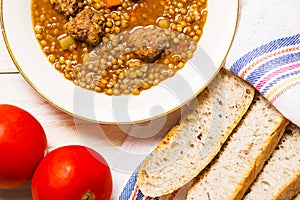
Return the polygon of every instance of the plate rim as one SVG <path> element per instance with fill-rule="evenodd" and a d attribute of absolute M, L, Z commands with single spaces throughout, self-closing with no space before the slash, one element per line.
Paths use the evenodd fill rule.
<path fill-rule="evenodd" d="M 8 51 L 9 55 L 19 72 L 25 80 L 33 89 L 33 90 L 37 92 L 40 97 L 45 100 L 50 104 L 62 111 L 76 118 L 85 120 L 90 122 L 94 122 L 103 124 L 118 125 L 125 125 L 130 124 L 141 123 L 156 119 L 167 115 L 179 109 L 183 106 L 187 104 L 198 96 L 209 84 L 215 77 L 223 66 L 229 53 L 236 35 L 239 20 L 240 8 L 240 0 L 235 0 L 237 5 L 236 9 L 235 22 L 233 33 L 230 40 L 227 50 L 224 54 L 223 58 L 219 66 L 216 66 L 216 70 L 208 81 L 206 81 L 200 89 L 186 100 L 182 102 L 173 108 L 162 113 L 158 115 L 139 120 L 123 121 L 122 122 L 118 121 L 107 121 L 88 118 L 70 111 L 57 103 L 53 102 L 51 98 L 45 94 L 33 83 L 23 70 L 18 61 L 9 43 L 4 22 L 3 13 L 3 1 L 5 0 L 0 0 L 0 20 L 2 35 L 6 48 Z"/>

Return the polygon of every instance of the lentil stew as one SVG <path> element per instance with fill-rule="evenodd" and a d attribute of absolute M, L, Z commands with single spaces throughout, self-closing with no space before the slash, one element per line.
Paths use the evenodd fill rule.
<path fill-rule="evenodd" d="M 119 4 L 115 0 L 112 7 L 108 6 L 107 0 L 33 0 L 31 5 L 33 26 L 36 38 L 50 63 L 67 79 L 80 87 L 109 95 L 133 94 L 138 95 L 143 90 L 148 89 L 173 76 L 179 70 L 184 67 L 185 63 L 193 56 L 203 31 L 207 14 L 207 0 L 119 0 Z"/>

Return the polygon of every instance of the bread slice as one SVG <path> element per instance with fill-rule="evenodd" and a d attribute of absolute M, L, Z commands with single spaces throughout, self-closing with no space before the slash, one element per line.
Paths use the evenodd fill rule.
<path fill-rule="evenodd" d="M 229 138 L 218 156 L 213 161 L 210 166 L 201 173 L 196 179 L 195 183 L 188 192 L 187 200 L 206 200 L 204 199 L 211 200 L 237 200 L 242 198 L 247 189 L 253 181 L 263 166 L 265 161 L 267 160 L 278 143 L 283 133 L 285 127 L 288 122 L 271 104 L 264 99 L 261 95 L 257 94 L 252 104 L 242 120 Z"/>
<path fill-rule="evenodd" d="M 244 200 L 291 200 L 296 195 L 300 192 L 300 130 L 295 124 L 290 124 L 287 128 L 279 144 L 276 149 L 272 154 L 271 158 L 267 162 L 262 171 L 248 190 L 249 192 L 245 195 Z"/>
<path fill-rule="evenodd" d="M 198 101 L 183 119 L 167 135 L 148 158 L 142 163 L 137 176 L 137 185 L 144 195 L 152 197 L 161 196 L 173 192 L 186 184 L 195 177 L 200 171 L 204 169 L 207 165 L 219 151 L 221 147 L 247 110 L 252 102 L 255 93 L 253 88 L 241 79 L 230 72 L 222 69 L 219 74 L 198 97 Z"/>

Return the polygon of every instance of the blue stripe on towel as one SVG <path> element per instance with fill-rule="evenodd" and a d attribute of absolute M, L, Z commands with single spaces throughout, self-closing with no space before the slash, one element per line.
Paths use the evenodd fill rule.
<path fill-rule="evenodd" d="M 275 69 L 281 66 L 296 62 L 300 61 L 300 52 L 296 52 L 298 53 L 294 53 L 281 56 L 273 59 L 257 67 L 255 70 L 245 77 L 245 80 L 251 84 L 251 85 L 255 85 L 262 76 L 266 74 L 266 73 Z"/>
<path fill-rule="evenodd" d="M 249 52 L 243 56 L 239 59 L 231 66 L 230 71 L 238 75 L 243 68 L 247 65 L 253 60 L 258 57 L 264 54 L 269 53 L 275 50 L 279 49 L 283 47 L 292 46 L 298 44 L 300 44 L 300 34 L 298 34 L 293 36 L 279 39 L 272 41 L 271 42 L 261 46 Z"/>

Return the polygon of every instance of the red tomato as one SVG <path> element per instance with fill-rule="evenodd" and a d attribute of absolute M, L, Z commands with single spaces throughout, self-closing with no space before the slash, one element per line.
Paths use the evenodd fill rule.
<path fill-rule="evenodd" d="M 110 170 L 107 163 L 102 156 L 95 151 L 87 147 L 76 145 L 68 146 L 61 147 L 52 151 L 42 160 L 34 174 L 31 187 L 32 196 L 34 200 L 101 200 L 109 200 L 112 192 L 112 179 Z"/>
<path fill-rule="evenodd" d="M 22 185 L 26 182 L 31 179 L 36 168 L 44 156 L 47 145 L 45 133 L 41 125 L 31 114 L 24 110 L 15 106 L 2 104 L 0 107 L 0 174 L 0 188 L 13 188 Z"/>

